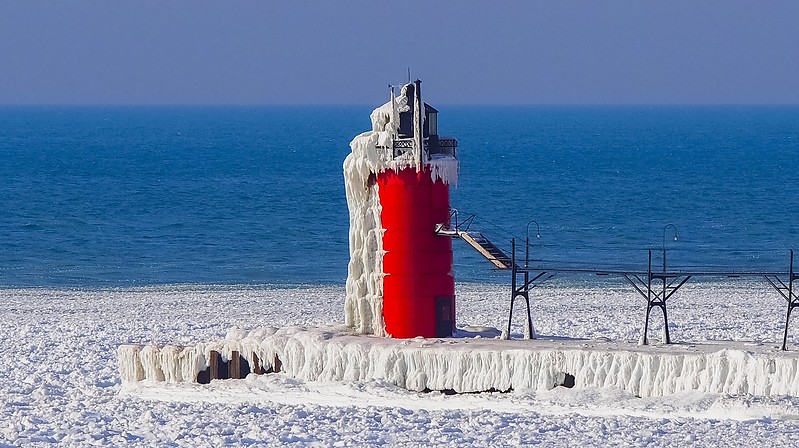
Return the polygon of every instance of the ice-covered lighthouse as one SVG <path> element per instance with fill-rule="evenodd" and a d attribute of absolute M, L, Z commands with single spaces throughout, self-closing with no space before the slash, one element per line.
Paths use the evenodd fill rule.
<path fill-rule="evenodd" d="M 421 100 L 421 81 L 403 85 L 398 96 L 392 86 L 390 101 L 371 113 L 372 130 L 359 135 L 350 142 L 352 152 L 344 161 L 344 172 L 350 219 L 350 258 L 346 288 L 345 314 L 347 325 L 362 333 L 402 338 L 450 336 L 454 329 L 455 303 L 451 237 L 436 235 L 436 228 L 443 224 L 449 226 L 449 186 L 457 181 L 456 139 L 439 137 L 437 126 L 437 110 Z"/>

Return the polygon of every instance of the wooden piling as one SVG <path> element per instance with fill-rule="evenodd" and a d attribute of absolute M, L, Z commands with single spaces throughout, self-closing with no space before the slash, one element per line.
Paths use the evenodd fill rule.
<path fill-rule="evenodd" d="M 241 360 L 240 355 L 238 351 L 232 351 L 229 362 L 229 379 L 241 379 Z"/>
<path fill-rule="evenodd" d="M 209 364 L 210 376 L 209 374 L 211 380 L 216 379 L 220 379 L 219 374 L 219 368 L 221 361 L 221 357 L 219 352 L 212 350 L 209 355 Z"/>
<path fill-rule="evenodd" d="M 252 358 L 253 362 L 252 371 L 254 374 L 261 375 L 265 373 L 266 373 L 264 369 L 261 361 L 256 353 L 252 353 Z"/>

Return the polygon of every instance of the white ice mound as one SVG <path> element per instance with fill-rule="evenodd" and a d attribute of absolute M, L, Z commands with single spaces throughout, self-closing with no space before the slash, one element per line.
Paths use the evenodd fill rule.
<path fill-rule="evenodd" d="M 350 258 L 346 284 L 345 323 L 357 332 L 365 334 L 386 335 L 383 317 L 383 231 L 381 220 L 381 212 L 376 175 L 389 169 L 397 171 L 410 166 L 418 167 L 419 149 L 415 148 L 393 159 L 393 143 L 399 127 L 399 113 L 410 110 L 404 86 L 401 95 L 373 111 L 371 115 L 372 129 L 355 137 L 350 144 L 351 152 L 346 158 L 343 165 L 346 193 L 350 217 Z M 435 158 L 429 162 L 430 173 L 434 181 L 440 180 L 448 184 L 457 183 L 458 165 L 456 158 L 444 156 Z"/>
<path fill-rule="evenodd" d="M 210 350 L 216 350 L 225 357 L 235 350 L 251 362 L 255 354 L 269 368 L 276 356 L 282 364 L 281 374 L 305 381 L 355 381 L 382 380 L 410 390 L 453 390 L 457 392 L 521 389 L 546 390 L 563 384 L 568 374 L 573 377 L 575 388 L 614 387 L 641 397 L 654 397 L 689 391 L 718 394 L 767 396 L 772 395 L 799 396 L 799 354 L 768 348 L 753 351 L 714 345 L 641 347 L 593 341 L 509 341 L 486 339 L 411 339 L 402 340 L 356 335 L 341 328 L 307 329 L 293 327 L 254 332 L 232 339 L 185 348 L 122 346 L 119 351 L 121 379 L 125 382 L 148 380 L 174 382 L 195 381 L 198 372 L 207 368 Z"/>
<path fill-rule="evenodd" d="M 359 135 L 351 143 L 352 153 L 345 158 L 344 167 L 345 186 L 350 218 L 349 242 L 350 248 L 350 257 L 346 287 L 345 312 L 345 324 L 361 333 L 385 336 L 385 328 L 382 311 L 383 295 L 383 253 L 382 242 L 383 230 L 381 222 L 381 207 L 378 194 L 378 187 L 373 177 L 381 165 L 376 152 L 377 133 L 373 131 Z"/>

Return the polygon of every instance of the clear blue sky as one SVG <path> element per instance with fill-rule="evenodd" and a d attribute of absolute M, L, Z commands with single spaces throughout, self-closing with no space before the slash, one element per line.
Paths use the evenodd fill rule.
<path fill-rule="evenodd" d="M 221 1 L 217 0 L 57 1 L 4 1 L 0 7 L 0 104 L 377 104 L 385 101 L 387 83 L 405 81 L 410 66 L 414 78 L 421 77 L 428 100 L 441 104 L 799 104 L 799 0 L 643 1 L 572 1 L 568 0 L 488 2 L 480 1 Z"/>

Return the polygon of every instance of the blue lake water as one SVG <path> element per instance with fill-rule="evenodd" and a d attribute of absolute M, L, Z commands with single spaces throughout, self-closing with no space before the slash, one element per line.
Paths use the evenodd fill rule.
<path fill-rule="evenodd" d="M 341 166 L 353 136 L 370 128 L 368 107 L 160 108 L 2 108 L 0 115 L 0 286 L 116 286 L 169 283 L 344 283 L 348 257 L 348 217 Z M 536 224 L 531 225 L 533 264 L 564 267 L 645 268 L 647 249 L 654 249 L 657 264 L 665 243 L 670 267 L 709 270 L 787 270 L 788 250 L 799 246 L 799 107 L 449 107 L 438 105 L 440 132 L 459 138 L 460 182 L 452 191 L 452 204 L 463 218 L 476 213 L 473 226 L 506 247 L 513 236 L 524 238 L 529 220 L 539 224 L 541 239 L 535 238 Z M 505 281 L 508 276 L 495 272 L 463 243 L 454 242 L 457 281 Z"/>

